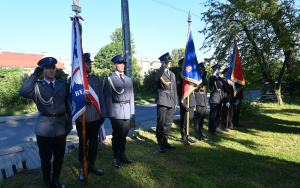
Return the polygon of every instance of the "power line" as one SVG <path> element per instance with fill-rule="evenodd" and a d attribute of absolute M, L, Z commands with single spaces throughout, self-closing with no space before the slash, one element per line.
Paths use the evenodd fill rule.
<path fill-rule="evenodd" d="M 160 0 L 150 0 L 152 1 L 168 7 L 173 9 L 176 10 L 187 13 L 189 13 L 189 12 L 179 8 L 171 4 L 164 2 Z M 193 14 L 192 15 L 196 17 L 201 18 L 200 16 Z"/>

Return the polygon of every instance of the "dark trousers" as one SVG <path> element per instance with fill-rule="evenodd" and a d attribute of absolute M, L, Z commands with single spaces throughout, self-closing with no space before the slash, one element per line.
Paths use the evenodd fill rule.
<path fill-rule="evenodd" d="M 235 126 L 239 126 L 239 116 L 242 104 L 242 99 L 236 99 L 235 108 L 234 107 L 233 118 L 232 122 Z"/>
<path fill-rule="evenodd" d="M 50 172 L 51 174 L 51 162 L 52 154 L 54 159 L 53 162 L 53 171 L 52 180 L 55 181 L 59 179 L 60 174 L 63 161 L 65 152 L 66 140 L 66 135 L 60 135 L 62 136 L 54 137 L 50 137 L 36 136 L 39 149 L 39 153 L 41 161 L 41 165 L 43 176 L 44 182 L 50 183 L 51 179 Z"/>
<path fill-rule="evenodd" d="M 220 124 L 221 112 L 222 107 L 222 103 L 220 104 L 210 103 L 210 107 L 209 120 L 209 132 L 215 133 L 219 128 Z"/>
<path fill-rule="evenodd" d="M 185 139 L 187 135 L 187 112 L 184 107 L 183 108 L 180 104 L 180 112 L 181 118 L 180 129 L 182 138 L 184 138 Z M 195 107 L 191 107 L 188 109 L 189 113 L 189 128 L 191 125 L 193 120 L 194 112 L 193 108 Z"/>
<path fill-rule="evenodd" d="M 125 155 L 126 138 L 128 134 L 130 125 L 130 119 L 116 119 L 112 118 L 111 121 L 113 131 L 112 134 L 112 149 L 114 154 L 114 158 L 118 158 L 123 155 Z"/>
<path fill-rule="evenodd" d="M 173 107 L 169 107 L 158 105 L 157 106 L 157 120 L 156 135 L 157 141 L 159 145 L 165 144 L 168 143 L 168 138 L 169 132 L 173 122 L 174 116 L 174 112 L 175 108 Z"/>
<path fill-rule="evenodd" d="M 199 134 L 200 129 L 203 128 L 204 119 L 206 115 L 206 106 L 202 106 L 198 105 L 196 106 L 196 110 L 194 114 L 194 125 L 196 133 L 197 134 Z"/>
<path fill-rule="evenodd" d="M 228 108 L 225 103 L 224 105 L 223 103 L 222 108 L 221 123 L 223 131 L 225 128 L 226 130 L 227 118 L 228 112 Z M 234 109 L 235 108 L 235 104 L 234 103 L 230 103 L 229 111 L 228 124 L 228 128 L 233 128 L 232 122 Z"/>
<path fill-rule="evenodd" d="M 87 154 L 87 161 L 90 163 L 94 163 L 96 159 L 98 148 L 98 137 L 100 126 L 100 120 L 96 121 L 90 122 L 85 122 L 85 131 L 87 150 L 86 148 Z M 81 164 L 82 166 L 83 164 L 83 143 L 82 130 L 83 132 L 82 126 L 82 122 L 76 122 L 77 136 L 78 134 L 79 140 L 79 150 L 78 157 Z"/>

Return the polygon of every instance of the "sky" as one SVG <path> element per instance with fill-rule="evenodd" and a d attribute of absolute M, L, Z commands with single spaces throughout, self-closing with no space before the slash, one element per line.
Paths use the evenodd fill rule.
<path fill-rule="evenodd" d="M 0 37 L 0 47 L 2 51 L 35 54 L 40 54 L 47 51 L 47 56 L 53 56 L 57 58 L 71 58 L 71 25 L 70 14 L 75 14 L 71 7 L 73 0 L 4 0 L 0 0 L 0 16 L 2 19 Z M 205 23 L 201 21 L 201 12 L 206 10 L 202 0 L 128 0 L 129 6 L 130 29 L 135 43 L 135 52 L 134 57 L 139 58 L 145 57 L 150 58 L 157 59 L 163 54 L 177 48 L 185 48 L 187 38 L 188 28 L 187 17 L 190 10 L 192 14 L 192 21 L 191 26 L 197 57 L 199 62 L 211 56 L 212 51 L 205 54 L 199 50 L 204 40 L 204 36 L 198 32 L 205 27 Z M 80 4 L 82 11 L 80 14 L 84 20 L 82 23 L 83 31 L 83 52 L 97 53 L 100 49 L 111 42 L 110 36 L 117 28 L 122 26 L 121 19 L 121 0 L 81 0 Z"/>

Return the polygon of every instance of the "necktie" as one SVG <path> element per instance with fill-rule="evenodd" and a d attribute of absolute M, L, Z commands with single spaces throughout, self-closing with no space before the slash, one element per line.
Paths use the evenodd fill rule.
<path fill-rule="evenodd" d="M 123 82 L 124 82 L 124 80 L 122 74 L 120 74 L 120 77 Z"/>
<path fill-rule="evenodd" d="M 54 86 L 52 82 L 50 84 L 51 89 L 54 91 Z"/>

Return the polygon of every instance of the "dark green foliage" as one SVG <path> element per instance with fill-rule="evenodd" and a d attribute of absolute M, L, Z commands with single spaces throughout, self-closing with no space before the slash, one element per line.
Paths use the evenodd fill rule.
<path fill-rule="evenodd" d="M 17 68 L 7 69 L 5 70 L 1 68 L 1 72 L 3 73 L 0 79 L 0 108 L 7 108 L 27 103 L 27 99 L 23 98 L 18 95 L 18 91 L 21 86 L 25 80 L 27 80 L 29 76 L 23 69 L 24 68 Z"/>
<path fill-rule="evenodd" d="M 151 71 L 149 70 L 147 74 L 146 73 L 143 81 L 143 85 L 141 87 L 141 93 L 144 93 L 148 95 L 153 94 L 154 96 L 157 92 L 157 85 L 152 79 L 152 77 L 153 71 Z"/>
<path fill-rule="evenodd" d="M 55 78 L 58 79 L 62 80 L 67 81 L 69 75 L 65 73 L 62 69 L 57 69 L 56 72 Z"/>

